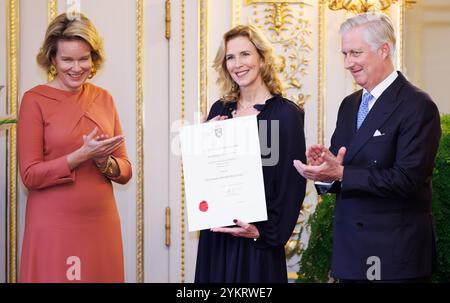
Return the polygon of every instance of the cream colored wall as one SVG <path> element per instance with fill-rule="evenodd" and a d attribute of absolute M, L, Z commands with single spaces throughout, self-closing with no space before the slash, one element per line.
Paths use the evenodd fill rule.
<path fill-rule="evenodd" d="M 29 1 L 23 0 L 19 2 L 20 10 L 20 29 L 19 80 L 19 106 L 20 100 L 24 92 L 37 85 L 46 82 L 46 76 L 44 72 L 39 69 L 36 63 L 35 58 L 40 46 L 41 40 L 44 35 L 47 22 L 46 9 L 47 2 L 45 0 Z M 21 181 L 20 176 L 18 173 L 17 202 L 17 213 L 18 211 L 17 228 L 18 237 L 17 246 L 17 263 L 18 261 L 17 274 L 20 270 L 20 259 L 25 223 L 25 216 L 27 192 Z"/>
<path fill-rule="evenodd" d="M 405 39 L 405 72 L 411 81 L 424 90 L 429 93 L 438 106 L 441 113 L 450 113 L 450 86 L 444 82 L 450 73 L 450 57 L 448 54 L 450 47 L 450 12 L 450 3 L 446 0 L 429 0 L 425 1 L 419 1 L 415 7 L 407 12 L 406 16 Z"/>

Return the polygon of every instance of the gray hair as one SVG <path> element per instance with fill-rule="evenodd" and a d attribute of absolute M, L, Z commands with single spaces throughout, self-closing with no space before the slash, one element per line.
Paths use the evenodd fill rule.
<path fill-rule="evenodd" d="M 341 24 L 339 33 L 343 35 L 354 28 L 358 27 L 363 26 L 364 30 L 364 38 L 371 47 L 373 51 L 377 49 L 383 44 L 387 42 L 390 47 L 391 51 L 390 50 L 391 59 L 394 60 L 394 57 L 396 45 L 396 40 L 394 28 L 392 22 L 389 17 L 381 13 L 369 12 L 351 17 Z"/>

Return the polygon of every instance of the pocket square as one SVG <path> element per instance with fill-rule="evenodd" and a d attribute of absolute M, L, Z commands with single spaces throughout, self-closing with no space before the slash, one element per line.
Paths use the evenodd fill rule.
<path fill-rule="evenodd" d="M 377 129 L 373 135 L 373 137 L 383 136 L 385 134 L 383 133 L 382 133 L 378 130 Z"/>

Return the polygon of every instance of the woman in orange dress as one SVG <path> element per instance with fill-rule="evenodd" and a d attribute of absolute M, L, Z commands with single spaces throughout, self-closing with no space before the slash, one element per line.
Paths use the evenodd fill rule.
<path fill-rule="evenodd" d="M 124 271 L 121 226 L 113 192 L 112 181 L 122 184 L 127 183 L 131 177 L 131 165 L 127 156 L 119 118 L 111 95 L 105 90 L 85 81 L 92 77 L 101 65 L 104 59 L 101 39 L 91 21 L 83 15 L 70 19 L 62 13 L 48 27 L 43 45 L 37 57 L 38 64 L 55 77 L 49 83 L 36 86 L 25 93 L 22 100 L 18 122 L 18 146 L 20 173 L 24 184 L 28 190 L 25 230 L 22 251 L 19 282 L 124 282 Z"/>

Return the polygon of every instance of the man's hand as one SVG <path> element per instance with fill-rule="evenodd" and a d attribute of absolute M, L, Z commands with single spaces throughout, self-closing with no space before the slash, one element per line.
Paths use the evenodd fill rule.
<path fill-rule="evenodd" d="M 334 156 L 327 148 L 323 147 L 322 152 L 318 157 L 315 153 L 316 159 L 311 155 L 313 161 L 311 165 L 307 165 L 298 160 L 294 160 L 293 163 L 294 166 L 297 170 L 304 178 L 315 181 L 329 182 L 332 181 L 341 181 L 343 176 L 343 171 L 344 167 L 342 165 L 343 161 L 346 151 L 346 147 L 341 147 L 338 152 L 338 156 Z M 320 163 L 318 162 L 323 162 L 318 165 L 314 165 L 314 163 Z M 308 153 L 311 148 L 306 152 Z"/>
<path fill-rule="evenodd" d="M 309 147 L 305 153 L 307 161 L 308 164 L 311 165 L 316 166 L 321 165 L 324 161 L 322 155 L 324 151 L 326 149 L 323 145 L 315 144 L 314 144 Z"/>
<path fill-rule="evenodd" d="M 211 231 L 214 232 L 218 232 L 230 234 L 236 237 L 251 238 L 258 239 L 260 236 L 259 232 L 255 225 L 251 224 L 236 219 L 232 221 L 238 226 L 236 227 L 224 227 L 212 228 Z"/>

